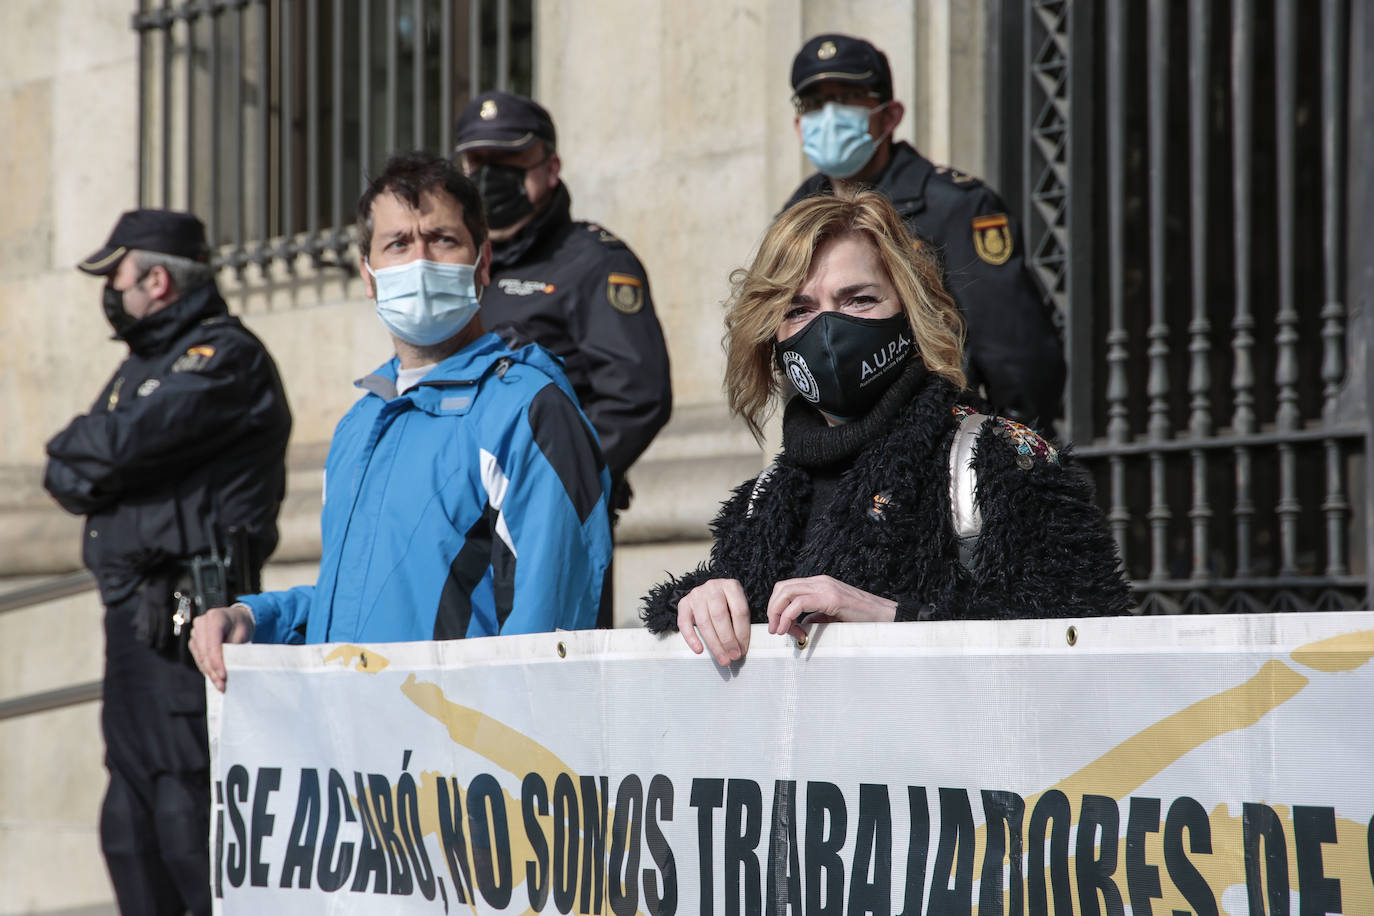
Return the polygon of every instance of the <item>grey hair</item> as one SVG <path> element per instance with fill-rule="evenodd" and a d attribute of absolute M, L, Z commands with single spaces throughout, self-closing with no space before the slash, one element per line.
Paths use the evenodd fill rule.
<path fill-rule="evenodd" d="M 161 266 L 166 270 L 174 288 L 179 295 L 186 295 L 214 281 L 214 269 L 208 263 L 187 258 L 163 253 L 137 249 L 130 251 L 129 256 L 133 258 L 140 274 L 145 274 L 154 267 Z"/>

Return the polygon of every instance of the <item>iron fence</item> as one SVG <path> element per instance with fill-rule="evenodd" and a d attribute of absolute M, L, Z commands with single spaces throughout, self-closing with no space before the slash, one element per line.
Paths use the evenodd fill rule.
<path fill-rule="evenodd" d="M 1065 317 L 1071 376 L 1064 429 L 1097 478 L 1098 492 L 1145 613 L 1275 611 L 1367 607 L 1371 577 L 1368 485 L 1371 424 L 1365 357 L 1372 339 L 1365 313 L 1367 271 L 1347 270 L 1362 235 L 1366 210 L 1349 205 L 1352 162 L 1360 175 L 1374 161 L 1358 113 L 1369 92 L 1370 11 L 1347 0 L 1099 0 L 1007 0 L 997 11 L 993 78 L 1001 93 L 992 111 L 1003 187 L 1020 204 L 1031 267 Z"/>
<path fill-rule="evenodd" d="M 188 209 L 203 217 L 220 265 L 242 270 L 253 264 L 264 272 L 275 263 L 292 267 L 302 255 L 318 264 L 341 263 L 352 241 L 352 209 L 370 171 L 379 167 L 388 154 L 407 148 L 448 152 L 455 115 L 472 95 L 489 87 L 531 93 L 533 36 L 532 0 L 161 0 L 141 0 L 131 22 L 139 38 L 139 200 L 145 205 Z"/>

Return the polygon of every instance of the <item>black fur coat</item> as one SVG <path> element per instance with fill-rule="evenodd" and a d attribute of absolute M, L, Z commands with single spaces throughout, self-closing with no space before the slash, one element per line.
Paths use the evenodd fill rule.
<path fill-rule="evenodd" d="M 677 600 L 709 578 L 735 578 L 742 584 L 756 623 L 762 622 L 775 581 L 821 573 L 898 603 L 896 620 L 985 619 L 1117 615 L 1129 612 L 1129 591 L 1119 571 L 1116 546 L 1093 499 L 1092 482 L 1065 451 L 1057 451 L 1027 429 L 1000 417 L 984 424 L 975 442 L 976 500 L 984 522 L 970 562 L 961 562 L 950 499 L 949 450 L 963 410 L 952 385 L 913 366 L 883 397 L 870 416 L 830 429 L 810 407 L 794 397 L 784 420 L 784 450 L 765 474 L 738 487 L 711 524 L 714 540 L 709 563 L 654 587 L 645 598 L 641 616 L 652 632 L 677 629 Z M 835 458 L 843 472 L 833 479 L 833 496 L 814 510 L 823 513 L 809 528 L 826 536 L 806 538 L 816 475 L 835 471 Z"/>

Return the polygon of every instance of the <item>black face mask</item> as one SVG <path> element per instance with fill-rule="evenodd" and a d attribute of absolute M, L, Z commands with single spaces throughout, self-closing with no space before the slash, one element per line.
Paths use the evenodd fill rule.
<path fill-rule="evenodd" d="M 775 359 L 801 395 L 820 410 L 841 420 L 853 420 L 867 413 L 893 381 L 899 376 L 909 357 L 917 351 L 905 313 L 881 319 L 867 319 L 832 311 L 820 313 L 800 331 L 775 345 Z"/>
<path fill-rule="evenodd" d="M 104 288 L 102 298 L 102 305 L 105 316 L 117 336 L 121 336 L 138 320 L 127 312 L 124 306 L 125 291 L 117 290 L 108 283 Z"/>
<path fill-rule="evenodd" d="M 525 180 L 526 170 L 515 166 L 484 163 L 470 177 L 476 186 L 484 204 L 489 226 L 494 229 L 501 229 L 513 225 L 533 212 L 533 206 L 525 191 Z"/>

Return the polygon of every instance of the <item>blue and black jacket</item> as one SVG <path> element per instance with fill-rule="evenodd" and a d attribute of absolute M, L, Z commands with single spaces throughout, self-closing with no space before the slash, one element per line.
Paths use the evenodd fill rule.
<path fill-rule="evenodd" d="M 609 476 L 595 437 L 554 357 L 533 344 L 514 352 L 489 332 L 436 366 L 416 387 L 396 395 L 397 359 L 356 383 L 366 392 L 337 425 L 326 463 L 320 569 L 317 584 L 241 598 L 255 613 L 257 642 L 378 642 L 444 639 L 593 627 L 611 547 L 607 508 Z"/>

